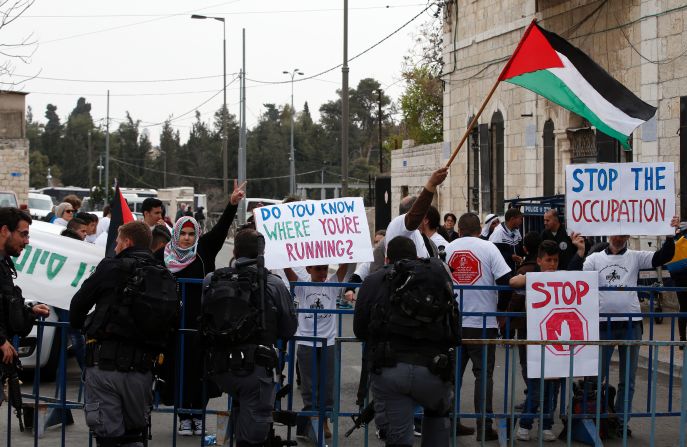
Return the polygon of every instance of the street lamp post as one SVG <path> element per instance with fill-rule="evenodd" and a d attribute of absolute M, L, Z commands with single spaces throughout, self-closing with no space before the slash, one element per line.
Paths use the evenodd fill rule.
<path fill-rule="evenodd" d="M 226 23 L 224 17 L 217 17 L 192 14 L 191 19 L 213 19 L 222 22 L 223 26 L 223 100 L 222 123 L 223 130 L 222 145 L 223 175 L 223 191 L 225 196 L 229 194 L 228 167 L 228 135 L 227 112 L 227 107 L 226 92 L 227 82 L 226 77 L 227 73 L 226 66 Z"/>
<path fill-rule="evenodd" d="M 290 148 L 290 194 L 295 194 L 296 190 L 295 160 L 294 139 L 294 116 L 295 112 L 294 105 L 294 79 L 296 75 L 305 75 L 297 67 L 290 72 L 288 71 L 283 71 L 283 74 L 289 75 L 291 78 L 291 125 Z"/>

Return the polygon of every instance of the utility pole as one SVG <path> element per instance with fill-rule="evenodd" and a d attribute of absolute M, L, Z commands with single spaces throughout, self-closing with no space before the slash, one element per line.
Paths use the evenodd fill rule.
<path fill-rule="evenodd" d="M 227 81 L 226 74 L 227 76 L 226 63 L 227 59 L 226 52 L 226 23 L 224 18 L 220 18 L 223 25 L 223 139 L 222 143 L 223 161 L 223 191 L 226 198 L 229 194 L 228 165 L 228 129 L 227 116 L 228 112 L 227 107 L 226 91 L 227 87 Z"/>
<path fill-rule="evenodd" d="M 110 122 L 109 111 L 110 97 L 108 88 L 107 95 L 107 101 L 106 124 L 105 147 L 106 151 L 105 164 L 105 206 L 108 202 L 109 188 L 109 173 L 110 151 L 110 143 L 109 126 Z"/>
<path fill-rule="evenodd" d="M 291 78 L 291 124 L 290 147 L 290 184 L 289 188 L 291 196 L 296 193 L 295 157 L 294 136 L 294 117 L 295 113 L 294 104 L 294 79 L 296 75 L 301 75 L 305 74 L 296 68 L 291 71 L 283 71 L 283 74 L 288 74 Z"/>
<path fill-rule="evenodd" d="M 164 156 L 163 163 L 163 188 L 166 188 L 167 186 L 167 150 L 163 151 Z"/>
<path fill-rule="evenodd" d="M 378 138 L 379 142 L 379 169 L 380 175 L 383 171 L 383 157 L 382 134 L 382 121 L 383 117 L 382 112 L 382 90 L 378 88 L 378 110 L 379 132 Z"/>
<path fill-rule="evenodd" d="M 341 150 L 341 173 L 342 197 L 348 196 L 348 160 L 349 156 L 348 147 L 349 106 L 348 79 L 349 72 L 348 61 L 348 0 L 344 0 L 343 41 L 342 87 L 341 91 L 342 99 L 341 141 L 342 145 Z"/>
<path fill-rule="evenodd" d="M 241 95 L 240 116 L 239 151 L 238 156 L 238 184 L 240 185 L 246 181 L 246 149 L 247 145 L 246 124 L 246 48 L 245 27 L 242 31 L 242 61 L 240 97 Z M 246 217 L 246 201 L 244 200 L 239 203 L 238 214 L 238 219 L 240 224 L 244 224 Z"/>
<path fill-rule="evenodd" d="M 104 168 L 102 161 L 102 152 L 99 156 L 99 160 L 97 168 L 99 174 L 98 183 L 98 184 L 102 191 L 102 172 Z"/>
<path fill-rule="evenodd" d="M 228 112 L 227 107 L 226 94 L 227 82 L 226 77 L 227 73 L 226 66 L 227 57 L 226 50 L 226 22 L 224 17 L 216 17 L 193 14 L 190 19 L 211 19 L 222 22 L 223 26 L 223 100 L 222 123 L 223 130 L 222 135 L 223 184 L 223 192 L 226 198 L 229 194 L 228 167 L 228 128 L 227 119 Z"/>
<path fill-rule="evenodd" d="M 92 188 L 93 184 L 92 158 L 92 139 L 91 130 L 89 130 L 87 134 L 87 151 L 88 180 L 89 188 Z"/>

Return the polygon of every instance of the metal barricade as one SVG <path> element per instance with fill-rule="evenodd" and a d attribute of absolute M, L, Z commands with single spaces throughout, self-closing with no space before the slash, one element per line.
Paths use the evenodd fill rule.
<path fill-rule="evenodd" d="M 614 345 L 618 346 L 648 348 L 649 365 L 646 369 L 646 404 L 635 401 L 636 411 L 631 411 L 627 403 L 620 413 L 627 416 L 650 419 L 650 444 L 654 444 L 657 433 L 658 418 L 679 418 L 679 427 L 674 430 L 680 446 L 684 446 L 687 423 L 687 357 L 683 356 L 679 365 L 676 361 L 675 349 L 686 344 L 675 340 L 675 324 L 678 318 L 687 318 L 687 314 L 662 312 L 660 316 L 670 319 L 670 340 L 654 340 L 653 295 L 658 292 L 669 292 L 683 289 L 665 288 L 638 287 L 622 289 L 649 293 L 649 311 L 641 314 L 623 314 L 624 319 L 639 316 L 648 319 L 648 340 L 602 340 L 597 342 L 555 341 L 556 344 L 577 345 L 599 345 L 599 365 L 604 347 Z M 540 389 L 540 411 L 530 414 L 515 410 L 518 388 L 518 358 L 517 345 L 540 345 L 543 353 L 545 345 L 555 342 L 533 342 L 525 340 L 491 339 L 463 340 L 463 345 L 481 345 L 483 361 L 487 354 L 487 346 L 494 345 L 504 347 L 503 376 L 504 389 L 502 410 L 491 413 L 481 412 L 460 412 L 462 392 L 456 392 L 451 418 L 454 428 L 458 419 L 480 419 L 484 428 L 487 417 L 499 421 L 502 434 L 507 427 L 511 427 L 510 446 L 514 443 L 513 431 L 516 419 L 525 414 L 539 419 L 540 441 L 543 417 L 543 380 Z M 358 415 L 359 408 L 343 408 L 340 394 L 342 386 L 342 365 L 341 356 L 343 344 L 361 342 L 351 337 L 344 336 L 344 319 L 353 314 L 353 310 L 300 309 L 299 313 L 332 314 L 337 316 L 337 337 L 334 347 L 334 404 L 332 409 L 325 408 L 323 381 L 313 380 L 313 395 L 319 395 L 318 406 L 308 411 L 296 412 L 301 416 L 317 418 L 321 421 L 328 417 L 332 418 L 333 437 L 329 445 L 339 445 L 342 425 L 340 418 Z M 54 326 L 58 328 L 61 350 L 57 387 L 59 392 L 57 398 L 41 396 L 40 368 L 34 371 L 33 393 L 23 395 L 34 402 L 34 428 L 38 425 L 38 405 L 61 411 L 83 408 L 80 401 L 67 399 L 66 360 L 68 323 L 51 323 L 40 321 L 38 325 L 36 355 L 39 359 L 44 326 Z M 596 400 L 596 412 L 574 413 L 572 407 L 572 376 L 568 376 L 560 397 L 562 417 L 593 421 L 598 433 L 602 421 L 610 415 L 603 412 L 601 399 Z M 198 414 L 203 420 L 203 432 L 207 415 L 232 410 L 231 399 L 227 399 L 227 405 L 220 410 L 210 410 L 205 408 L 201 411 L 173 406 L 155 405 L 155 413 L 172 413 L 173 445 L 176 445 L 177 414 Z M 319 337 L 315 322 L 315 337 L 295 337 L 289 341 L 284 358 L 287 369 L 287 384 L 295 384 L 295 345 L 298 340 L 311 343 L 315 348 L 317 341 L 322 342 L 324 352 L 328 349 L 323 337 Z M 196 330 L 183 323 L 178 337 L 177 402 L 183 402 L 185 364 L 183 357 L 186 336 Z M 660 372 L 668 383 L 665 399 L 659 397 L 659 354 L 668 351 L 667 371 Z M 524 316 L 518 313 L 467 313 L 463 316 L 480 316 L 486 329 L 486 318 L 492 316 L 505 317 L 507 329 L 512 318 Z M 304 283 L 292 283 L 292 292 L 294 286 L 341 287 L 359 288 L 360 284 L 338 283 Z M 13 433 L 14 423 L 12 413 L 8 408 L 7 419 L 7 445 L 20 440 Z M 459 370 L 462 360 L 462 347 L 457 350 L 455 382 L 457 391 L 461 389 L 462 375 Z M 183 310 L 186 308 L 186 285 L 201 284 L 201 280 L 181 280 Z M 459 295 L 468 289 L 511 290 L 506 287 L 473 287 L 454 287 Z M 321 377 L 327 377 L 327 364 L 313 362 L 310 367 L 318 370 Z M 67 426 L 63 420 L 59 437 L 61 446 L 65 444 Z M 318 424 L 318 445 L 325 445 L 323 424 Z M 44 444 L 53 445 L 57 443 L 53 432 L 44 439 Z M 288 396 L 287 409 L 294 410 L 293 388 Z M 628 383 L 630 355 L 625 357 L 626 383 Z M 34 431 L 33 446 L 39 446 L 39 430 Z M 570 429 L 565 440 L 569 446 L 573 442 Z M 628 445 L 628 433 L 624 432 L 622 438 L 623 445 Z M 486 385 L 479 391 L 482 397 L 486 397 Z M 364 445 L 368 443 L 368 432 L 365 426 Z M 610 321 L 611 315 L 601 315 L 601 320 Z M 483 369 L 482 383 L 486 384 L 486 369 Z M 601 389 L 601 374 L 597 379 L 597 389 Z M 14 445 L 28 445 L 26 438 Z M 571 375 L 575 356 L 570 356 Z M 288 439 L 293 439 L 290 428 L 286 430 Z M 680 400 L 679 407 L 674 403 L 678 394 Z M 677 368 L 680 368 L 680 378 L 676 379 Z M 455 434 L 451 445 L 457 445 Z M 182 324 L 187 316 L 182 313 Z M 680 380 L 679 391 L 675 380 Z M 89 438 L 89 446 L 95 443 Z M 624 392 L 629 394 L 629 386 Z"/>

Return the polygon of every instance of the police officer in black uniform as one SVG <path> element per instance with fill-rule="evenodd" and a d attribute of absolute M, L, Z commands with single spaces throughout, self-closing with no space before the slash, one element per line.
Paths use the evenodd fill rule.
<path fill-rule="evenodd" d="M 270 273 L 262 267 L 260 274 L 256 261 L 264 252 L 264 239 L 255 229 L 244 229 L 237 233 L 234 240 L 234 253 L 235 261 L 231 267 L 217 270 L 206 276 L 203 286 L 203 309 L 201 313 L 201 327 L 207 351 L 206 366 L 211 379 L 238 403 L 234 416 L 234 427 L 237 447 L 253 447 L 266 446 L 272 422 L 272 413 L 275 401 L 275 374 L 278 367 L 278 357 L 274 345 L 278 339 L 287 340 L 295 334 L 298 322 L 292 297 L 280 278 Z M 218 322 L 213 327 L 222 326 L 223 315 L 229 319 L 220 334 L 209 329 L 208 318 Z M 245 287 L 243 297 L 236 287 Z"/>
<path fill-rule="evenodd" d="M 415 244 L 408 238 L 399 235 L 387 244 L 387 261 L 391 263 L 366 278 L 359 291 L 354 317 L 354 334 L 368 343 L 373 399 L 384 401 L 387 423 L 386 446 L 412 446 L 414 437 L 413 413 L 416 404 L 424 407 L 422 446 L 448 447 L 450 431 L 449 411 L 452 404 L 455 357 L 452 350 L 459 342 L 460 329 L 450 277 L 439 258 L 417 259 Z"/>
<path fill-rule="evenodd" d="M 103 259 L 73 298 L 70 307 L 70 323 L 73 328 L 84 329 L 87 337 L 84 406 L 86 422 L 95 436 L 99 447 L 124 446 L 142 446 L 145 441 L 152 402 L 152 368 L 160 351 L 153 348 L 141 335 L 132 310 L 126 306 L 131 299 L 126 288 L 135 272 L 131 266 L 149 265 L 157 269 L 161 275 L 170 275 L 158 287 L 173 295 L 177 305 L 175 281 L 159 261 L 155 260 L 150 250 L 151 232 L 145 222 L 137 221 L 120 226 L 116 240 L 115 257 Z M 159 318 L 153 311 L 148 317 L 153 322 Z M 86 316 L 94 305 L 94 313 Z M 168 333 L 160 336 L 169 337 Z"/>
<path fill-rule="evenodd" d="M 16 335 L 25 336 L 30 332 L 37 316 L 49 316 L 49 307 L 42 304 L 30 306 L 25 305 L 21 291 L 12 281 L 18 276 L 11 257 L 19 257 L 22 251 L 29 241 L 29 226 L 32 222 L 31 217 L 22 210 L 11 207 L 1 207 L 0 212 L 0 346 L 1 362 L 11 364 L 18 355 L 11 342 L 11 338 Z"/>

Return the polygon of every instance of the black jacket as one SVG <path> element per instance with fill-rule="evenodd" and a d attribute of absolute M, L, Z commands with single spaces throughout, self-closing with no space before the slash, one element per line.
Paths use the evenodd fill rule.
<path fill-rule="evenodd" d="M 558 267 L 559 270 L 566 270 L 570 261 L 578 249 L 573 244 L 564 227 L 561 225 L 555 235 L 550 230 L 544 230 L 541 235 L 542 241 L 549 240 L 556 242 L 559 247 L 560 251 Z"/>
<path fill-rule="evenodd" d="M 10 257 L 0 258 L 0 345 L 3 345 L 7 340 L 16 335 L 26 335 L 31 329 L 27 327 L 24 334 L 19 334 L 12 331 L 9 322 L 9 298 L 15 294 L 21 294 L 21 290 L 14 285 L 13 279 L 16 278 L 16 270 Z M 35 317 L 29 307 L 24 306 L 23 313 L 25 322 L 35 322 Z"/>
<path fill-rule="evenodd" d="M 390 285 L 387 276 L 393 266 L 385 265 L 384 267 L 367 277 L 363 282 L 359 290 L 354 313 L 353 330 L 356 337 L 369 342 L 381 341 L 375 339 L 381 335 L 374 332 L 374 328 L 379 326 L 379 322 L 375 320 L 376 306 L 381 305 L 387 306 L 390 298 Z M 418 354 L 427 356 L 431 358 L 438 354 L 446 352 L 455 345 L 447 341 L 443 343 L 430 342 L 426 340 L 414 340 L 409 338 L 391 340 L 393 348 L 397 354 Z M 454 329 L 455 334 L 460 333 L 459 320 L 452 321 L 456 325 Z"/>
<path fill-rule="evenodd" d="M 294 336 L 297 330 L 298 320 L 293 299 L 289 291 L 284 284 L 281 278 L 269 272 L 266 272 L 266 278 L 265 299 L 273 305 L 276 309 L 277 325 L 275 333 L 276 337 L 283 340 L 287 340 Z M 204 280 L 203 285 L 204 288 L 210 284 L 214 273 L 210 273 Z M 252 270 L 257 271 L 255 266 L 244 267 Z"/>
<path fill-rule="evenodd" d="M 204 279 L 206 275 L 215 270 L 215 258 L 223 246 L 237 211 L 237 206 L 229 203 L 226 207 L 221 217 L 214 227 L 199 238 L 197 249 L 197 255 L 193 262 L 184 269 L 172 274 L 177 279 L 185 278 L 198 279 Z M 180 289 L 185 291 L 186 299 L 185 320 L 182 324 L 184 328 L 198 328 L 198 323 L 197 319 L 200 314 L 200 304 L 202 293 L 202 284 L 186 284 Z M 155 253 L 156 259 L 164 262 L 164 247 Z"/>
<path fill-rule="evenodd" d="M 103 299 L 110 298 L 114 295 L 119 294 L 126 280 L 128 274 L 122 262 L 123 258 L 139 258 L 150 262 L 154 262 L 152 254 L 148 249 L 127 248 L 112 258 L 104 258 L 90 277 L 86 279 L 71 301 L 69 315 L 71 328 L 82 329 L 89 311 Z"/>

